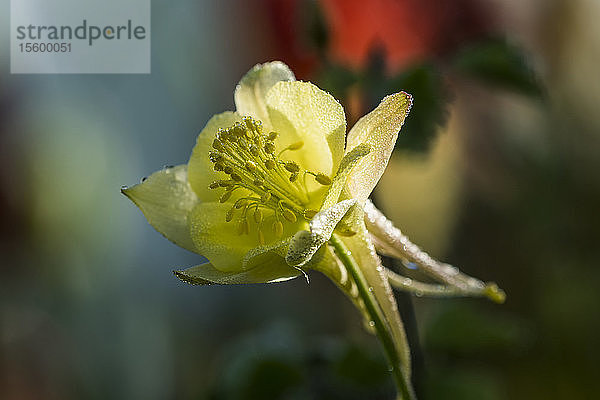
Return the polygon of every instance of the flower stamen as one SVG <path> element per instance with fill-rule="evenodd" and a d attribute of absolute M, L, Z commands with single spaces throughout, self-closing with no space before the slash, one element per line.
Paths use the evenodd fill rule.
<path fill-rule="evenodd" d="M 300 173 L 313 175 L 316 182 L 322 185 L 331 185 L 331 179 L 325 174 L 302 169 L 296 161 L 279 159 L 284 152 L 298 150 L 305 144 L 301 141 L 290 144 L 276 155 L 275 141 L 280 135 L 276 132 L 264 133 L 261 122 L 250 117 L 243 117 L 242 121 L 226 129 L 220 129 L 213 142 L 209 157 L 215 171 L 223 171 L 230 179 L 216 180 L 209 185 L 209 189 L 225 188 L 225 192 L 220 196 L 219 200 L 222 204 L 230 200 L 234 191 L 242 188 L 256 196 L 246 196 L 235 199 L 233 206 L 226 215 L 226 222 L 231 221 L 237 210 L 242 209 L 241 217 L 236 221 L 238 234 L 248 234 L 249 226 L 246 214 L 248 209 L 252 209 L 254 222 L 256 222 L 259 242 L 264 243 L 263 223 L 270 218 L 273 232 L 279 238 L 283 233 L 283 221 L 294 223 L 301 217 L 312 214 L 305 209 L 310 200 L 306 183 L 297 180 Z M 270 214 L 265 215 L 264 210 L 270 210 Z"/>

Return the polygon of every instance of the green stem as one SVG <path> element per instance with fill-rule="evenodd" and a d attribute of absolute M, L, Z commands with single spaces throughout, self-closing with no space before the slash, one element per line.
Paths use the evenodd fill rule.
<path fill-rule="evenodd" d="M 416 400 L 416 398 L 408 378 L 405 374 L 395 345 L 386 320 L 373 293 L 369 290 L 369 286 L 360 269 L 350 252 L 340 238 L 334 233 L 329 242 L 334 248 L 340 260 L 344 265 L 352 277 L 357 286 L 359 294 L 363 301 L 371 319 L 374 324 L 374 328 L 383 346 L 385 352 L 392 367 L 392 373 L 398 390 L 403 400 Z"/>

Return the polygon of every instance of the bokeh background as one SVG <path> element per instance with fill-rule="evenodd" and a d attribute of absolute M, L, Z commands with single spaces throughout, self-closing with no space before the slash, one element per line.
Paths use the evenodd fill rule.
<path fill-rule="evenodd" d="M 413 347 L 416 389 L 421 399 L 598 399 L 600 245 L 600 76 L 600 2 L 593 0 L 459 0 L 450 2 L 407 0 L 344 1 L 340 0 L 152 1 L 152 73 L 148 75 L 11 75 L 9 71 L 9 0 L 2 0 L 0 55 L 0 398 L 7 399 L 392 399 L 394 392 L 378 342 L 362 330 L 360 316 L 327 279 L 312 273 L 309 286 L 302 279 L 275 285 L 193 287 L 176 280 L 170 270 L 199 263 L 200 257 L 174 246 L 151 228 L 137 208 L 118 192 L 121 185 L 130 185 L 164 165 L 186 163 L 198 131 L 213 114 L 233 108 L 233 86 L 253 64 L 279 58 L 290 65 L 300 79 L 311 80 L 333 93 L 346 107 L 350 124 L 375 106 L 382 96 L 403 89 L 413 94 L 416 100 L 388 169 L 373 199 L 417 244 L 473 276 L 498 282 L 509 294 L 503 306 L 480 299 L 429 299 L 398 295 Z"/>

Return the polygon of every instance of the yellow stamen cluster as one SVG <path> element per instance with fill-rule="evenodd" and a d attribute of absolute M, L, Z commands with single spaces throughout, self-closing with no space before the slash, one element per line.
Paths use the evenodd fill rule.
<path fill-rule="evenodd" d="M 239 235 L 248 234 L 250 229 L 248 219 L 252 218 L 257 226 L 259 243 L 264 244 L 263 224 L 269 223 L 275 236 L 281 237 L 284 229 L 283 222 L 295 223 L 298 217 L 311 218 L 317 212 L 305 209 L 310 200 L 305 180 L 298 180 L 299 175 L 313 175 L 316 182 L 322 185 L 331 185 L 331 180 L 327 175 L 304 170 L 294 161 L 281 160 L 280 156 L 286 151 L 293 151 L 302 148 L 304 142 L 295 142 L 276 154 L 275 141 L 279 135 L 275 132 L 264 134 L 261 122 L 250 117 L 244 117 L 241 123 L 237 123 L 228 129 L 220 129 L 217 133 L 209 156 L 215 171 L 221 171 L 228 175 L 229 179 L 215 181 L 208 186 L 212 189 L 224 188 L 225 192 L 221 196 L 219 202 L 224 203 L 230 200 L 234 191 L 244 189 L 249 192 L 236 199 L 232 207 L 226 214 L 226 222 L 232 221 L 236 213 L 239 213 L 236 226 Z"/>

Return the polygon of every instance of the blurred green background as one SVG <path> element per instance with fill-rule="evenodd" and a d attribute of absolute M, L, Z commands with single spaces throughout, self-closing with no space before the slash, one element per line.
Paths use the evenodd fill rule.
<path fill-rule="evenodd" d="M 415 387 L 421 399 L 598 399 L 599 352 L 600 216 L 600 80 L 597 73 L 600 60 L 600 3 L 592 0 L 460 1 L 373 0 L 369 2 L 336 0 L 152 1 L 152 73 L 148 75 L 11 75 L 9 69 L 9 0 L 1 0 L 0 85 L 0 398 L 9 399 L 392 399 L 394 389 L 376 339 L 363 331 L 359 314 L 328 280 L 313 273 L 309 285 L 302 279 L 274 285 L 192 287 L 177 280 L 170 270 L 199 263 L 202 259 L 166 241 L 118 190 L 165 165 L 186 163 L 197 134 L 211 115 L 233 108 L 233 86 L 254 63 L 280 59 L 289 64 L 300 79 L 315 81 L 345 103 L 350 124 L 374 107 L 382 96 L 403 89 L 414 94 L 415 103 L 386 174 L 378 186 L 374 200 L 413 240 L 436 256 L 481 279 L 496 281 L 509 295 L 501 307 L 480 299 L 431 299 L 397 296 L 414 346 Z"/>

